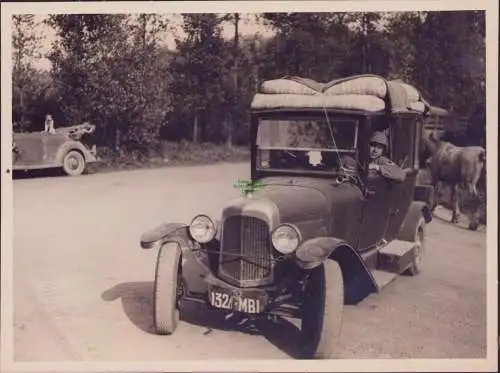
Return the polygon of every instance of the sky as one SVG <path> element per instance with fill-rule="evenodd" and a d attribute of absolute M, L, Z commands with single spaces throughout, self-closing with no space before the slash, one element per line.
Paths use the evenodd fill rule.
<path fill-rule="evenodd" d="M 38 25 L 35 30 L 42 39 L 40 48 L 40 52 L 43 56 L 50 51 L 52 43 L 56 41 L 57 37 L 54 29 L 44 24 L 43 21 L 48 15 L 36 15 L 35 18 Z M 254 18 L 251 14 L 246 14 L 241 19 L 239 25 L 239 35 L 252 35 L 259 34 L 266 37 L 274 35 L 272 29 L 256 22 Z M 182 38 L 181 17 L 173 14 L 171 17 L 172 26 L 174 27 L 174 33 L 167 33 L 165 36 L 165 44 L 171 49 L 175 49 L 175 34 Z M 47 58 L 43 57 L 42 58 L 33 60 L 34 67 L 44 70 L 50 70 L 51 64 Z M 228 39 L 231 39 L 234 35 L 234 24 L 227 22 L 223 23 L 223 36 Z"/>

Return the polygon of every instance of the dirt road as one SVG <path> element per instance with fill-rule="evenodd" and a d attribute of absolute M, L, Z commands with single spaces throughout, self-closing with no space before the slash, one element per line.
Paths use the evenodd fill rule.
<path fill-rule="evenodd" d="M 203 212 L 217 215 L 224 204 L 239 193 L 232 185 L 237 178 L 247 178 L 247 165 L 225 164 L 213 166 L 132 171 L 90 175 L 79 177 L 47 177 L 14 180 L 15 211 L 14 230 L 14 352 L 16 361 L 82 360 L 95 361 L 132 361 L 187 359 L 288 359 L 297 357 L 299 345 L 298 330 L 288 323 L 272 328 L 265 325 L 261 334 L 246 332 L 217 313 L 203 314 L 194 307 L 188 308 L 176 334 L 172 336 L 156 336 L 152 330 L 152 290 L 156 252 L 139 249 L 139 238 L 143 231 L 167 221 L 188 222 L 194 214 Z M 475 232 L 436 219 L 428 228 L 428 248 L 425 271 L 417 277 L 399 277 L 380 294 L 372 295 L 356 306 L 346 307 L 340 354 L 342 358 L 485 358 L 486 352 L 486 237 L 483 228 Z M 448 218 L 448 211 L 437 211 L 442 216 Z"/>

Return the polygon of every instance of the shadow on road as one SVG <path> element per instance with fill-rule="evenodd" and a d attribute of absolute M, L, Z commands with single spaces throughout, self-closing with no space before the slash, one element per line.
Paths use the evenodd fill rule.
<path fill-rule="evenodd" d="M 154 282 L 129 282 L 119 284 L 107 290 L 101 294 L 101 298 L 105 301 L 110 302 L 119 299 L 121 300 L 123 309 L 126 315 L 135 326 L 147 333 L 151 334 L 155 334 L 152 316 L 153 312 L 153 305 L 152 298 Z"/>
<path fill-rule="evenodd" d="M 63 177 L 67 177 L 61 169 L 53 168 L 55 169 L 48 169 L 30 170 L 26 171 L 18 170 L 13 170 L 12 175 L 13 180 L 20 179 L 31 179 L 40 178 Z"/>
<path fill-rule="evenodd" d="M 277 322 L 263 318 L 245 322 L 239 317 L 225 318 L 230 314 L 224 311 L 212 310 L 203 305 L 189 302 L 184 302 L 181 306 L 181 320 L 189 324 L 207 328 L 203 335 L 209 335 L 213 330 L 230 331 L 262 336 L 278 348 L 293 358 L 298 359 L 304 358 L 300 341 L 300 331 L 297 327 L 287 320 L 279 318 Z M 109 302 L 120 299 L 125 314 L 136 327 L 149 334 L 155 334 L 153 319 L 153 298 L 154 282 L 129 282 L 119 284 L 107 290 L 100 295 L 103 300 Z"/>

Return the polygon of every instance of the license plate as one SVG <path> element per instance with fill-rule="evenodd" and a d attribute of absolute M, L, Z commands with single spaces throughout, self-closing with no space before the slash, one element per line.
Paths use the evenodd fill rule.
<path fill-rule="evenodd" d="M 261 312 L 265 304 L 263 297 L 248 295 L 244 294 L 240 295 L 234 294 L 230 289 L 211 288 L 209 292 L 209 300 L 211 305 L 218 308 L 252 314 Z"/>

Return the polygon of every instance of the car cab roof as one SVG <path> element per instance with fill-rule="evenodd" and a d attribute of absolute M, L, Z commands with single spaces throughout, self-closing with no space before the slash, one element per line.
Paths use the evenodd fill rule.
<path fill-rule="evenodd" d="M 430 105 L 422 96 L 416 88 L 400 80 L 388 80 L 378 75 L 364 74 L 338 79 L 325 83 L 317 82 L 311 79 L 294 76 L 287 76 L 277 79 L 264 81 L 261 85 L 259 91 L 254 95 L 251 105 L 252 113 L 265 113 L 289 111 L 298 112 L 332 112 L 363 115 L 404 114 L 426 115 L 432 113 L 439 115 L 447 115 L 446 110 Z"/>

